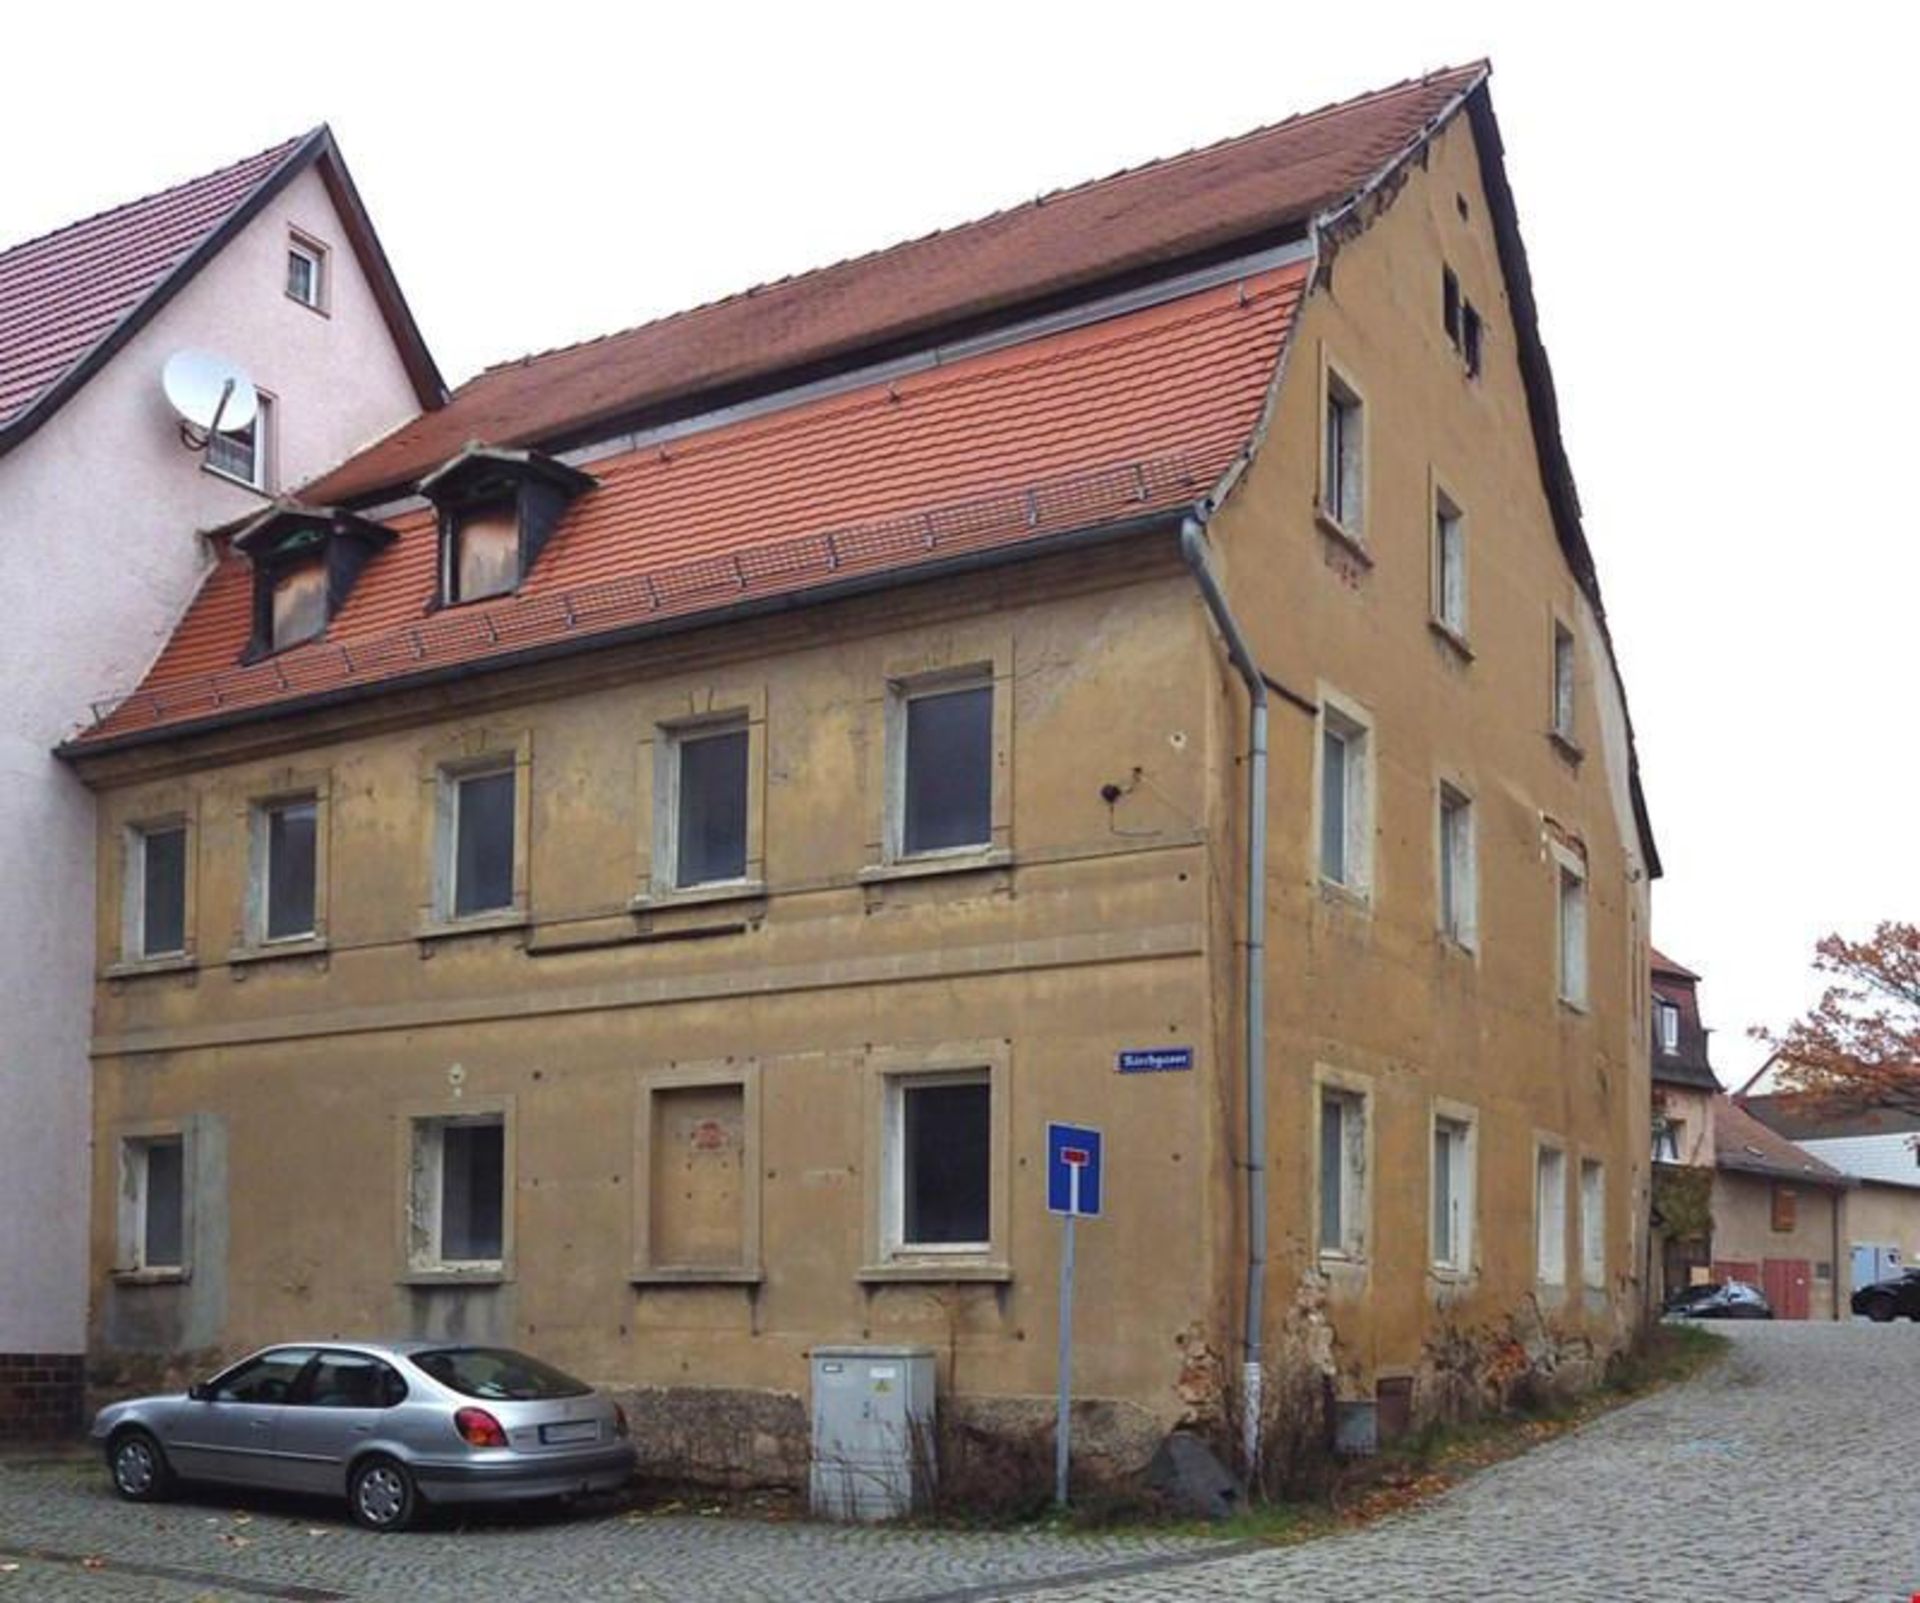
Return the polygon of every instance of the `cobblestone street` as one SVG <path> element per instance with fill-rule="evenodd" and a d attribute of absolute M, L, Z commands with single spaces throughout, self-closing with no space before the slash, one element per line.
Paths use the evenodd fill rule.
<path fill-rule="evenodd" d="M 0 1603 L 7 1599 L 326 1600 L 647 1599 L 670 1603 L 905 1603 L 974 1603 L 1037 1595 L 1052 1603 L 1219 1603 L 1230 1600 L 1548 1600 L 1552 1603 L 1645 1603 L 1727 1597 L 1814 1603 L 1904 1603 L 1920 1586 L 1920 1545 L 1909 1473 L 1920 1414 L 1920 1333 L 1913 1326 L 1734 1326 L 1735 1352 L 1704 1379 L 1647 1399 L 1527 1455 L 1492 1468 L 1434 1504 L 1367 1529 L 1289 1549 L 1248 1552 L 1172 1537 L 953 1534 L 614 1513 L 511 1519 L 385 1538 L 363 1534 L 326 1506 L 250 1505 L 241 1511 L 209 1497 L 146 1510 L 115 1503 L 93 1464 L 0 1466 L 0 1566 Z"/>

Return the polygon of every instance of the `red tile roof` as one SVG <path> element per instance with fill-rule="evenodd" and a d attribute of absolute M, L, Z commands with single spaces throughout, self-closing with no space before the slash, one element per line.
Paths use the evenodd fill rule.
<path fill-rule="evenodd" d="M 591 424 L 682 405 L 691 397 L 829 363 L 1129 275 L 1151 272 L 1240 243 L 1279 236 L 1365 186 L 1487 75 L 1484 62 L 1436 73 L 1201 149 L 1060 192 L 978 221 L 753 290 L 616 335 L 493 368 L 463 385 L 445 408 L 422 415 L 306 488 L 303 499 L 320 505 L 354 501 L 418 479 L 474 438 L 505 447 L 576 437 Z"/>
<path fill-rule="evenodd" d="M 241 711 L 593 638 L 727 607 L 1174 509 L 1207 495 L 1250 441 L 1306 282 L 1304 261 L 1230 284 L 590 464 L 601 485 L 573 503 L 518 595 L 435 612 L 436 528 L 427 510 L 396 517 L 397 542 L 370 562 L 325 638 L 244 668 L 236 665 L 251 632 L 251 565 L 228 550 L 140 689 L 77 742 L 81 748 Z"/>
<path fill-rule="evenodd" d="M 210 174 L 107 211 L 0 252 L 0 431 L 4 431 L 125 319 L 304 143 L 305 135 Z"/>

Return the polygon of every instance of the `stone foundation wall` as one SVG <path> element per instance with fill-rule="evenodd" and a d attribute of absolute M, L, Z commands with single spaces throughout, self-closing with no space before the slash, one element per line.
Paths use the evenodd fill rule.
<path fill-rule="evenodd" d="M 79 1354 L 0 1353 L 0 1443 L 44 1442 L 77 1436 L 83 1426 L 84 1360 Z"/>

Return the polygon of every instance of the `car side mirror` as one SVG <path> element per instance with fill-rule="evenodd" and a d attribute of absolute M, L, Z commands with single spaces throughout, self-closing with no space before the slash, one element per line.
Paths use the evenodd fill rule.
<path fill-rule="evenodd" d="M 212 1384 L 207 1381 L 197 1381 L 189 1387 L 187 1395 L 191 1400 L 201 1402 L 212 1400 L 214 1394 Z"/>

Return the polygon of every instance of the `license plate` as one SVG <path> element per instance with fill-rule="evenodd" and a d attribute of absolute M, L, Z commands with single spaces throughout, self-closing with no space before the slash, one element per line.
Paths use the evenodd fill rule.
<path fill-rule="evenodd" d="M 597 1421 L 583 1421 L 548 1425 L 541 1428 L 541 1439 L 543 1443 L 556 1444 L 596 1440 L 600 1431 Z"/>

